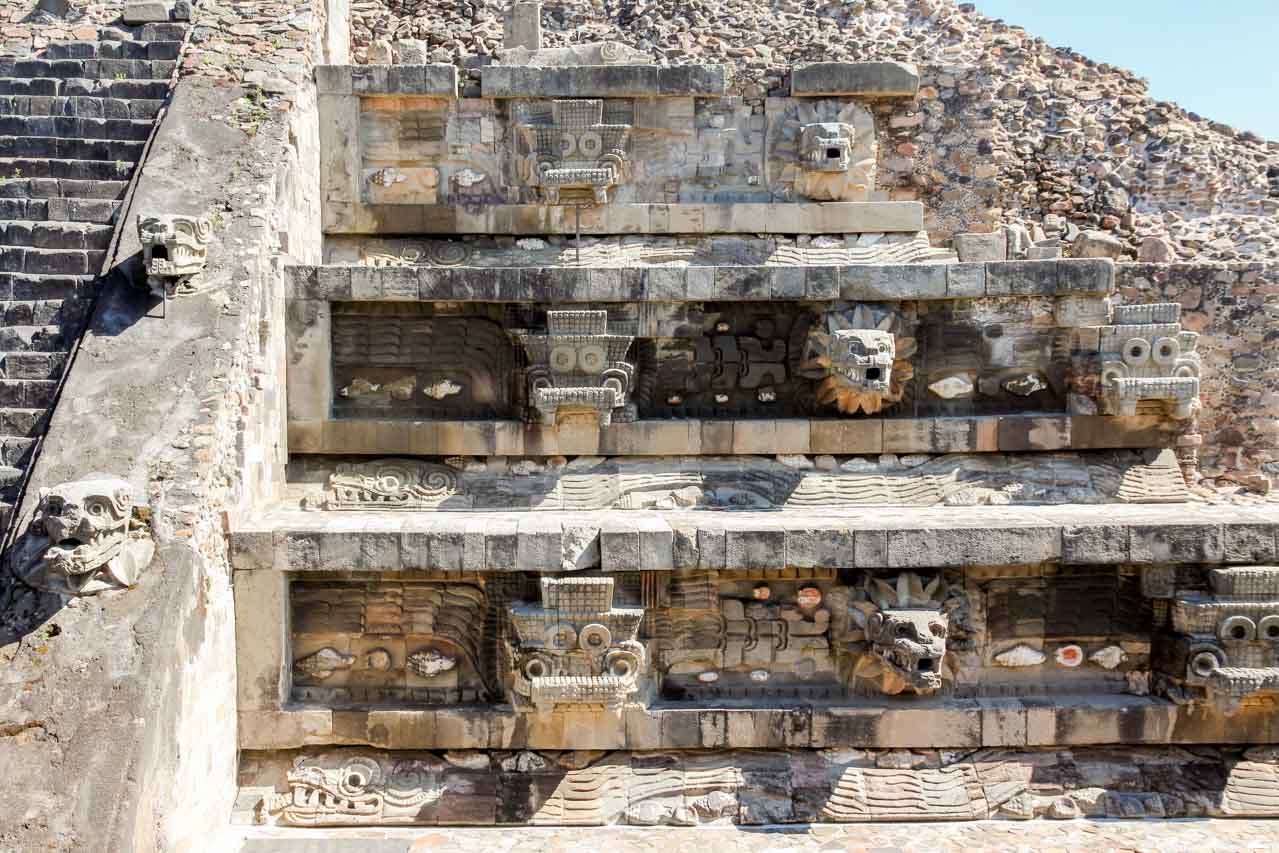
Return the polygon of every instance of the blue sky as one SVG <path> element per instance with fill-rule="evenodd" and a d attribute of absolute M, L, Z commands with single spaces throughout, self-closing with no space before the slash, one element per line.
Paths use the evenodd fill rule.
<path fill-rule="evenodd" d="M 1096 61 L 1125 67 L 1148 80 L 1152 98 L 1174 102 L 1202 116 L 1279 141 L 1279 0 L 1035 0 L 972 0 L 981 13 L 1022 27 L 1052 45 L 1071 48 Z"/>

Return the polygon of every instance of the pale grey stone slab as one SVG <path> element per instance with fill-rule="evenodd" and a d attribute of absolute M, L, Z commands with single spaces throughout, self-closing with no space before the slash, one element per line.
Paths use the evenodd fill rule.
<path fill-rule="evenodd" d="M 919 90 L 919 71 L 913 64 L 893 61 L 877 62 L 821 62 L 798 64 L 791 73 L 791 94 L 798 97 L 851 96 L 874 97 L 912 97 Z"/>
<path fill-rule="evenodd" d="M 481 91 L 484 98 L 589 98 L 721 96 L 727 92 L 728 69 L 722 65 L 694 65 L 667 67 L 652 65 L 602 65 L 552 68 L 508 66 L 487 66 L 481 70 Z"/>
<path fill-rule="evenodd" d="M 947 265 L 937 264 L 845 266 L 840 269 L 840 298 L 852 300 L 889 300 L 944 299 L 947 294 Z"/>

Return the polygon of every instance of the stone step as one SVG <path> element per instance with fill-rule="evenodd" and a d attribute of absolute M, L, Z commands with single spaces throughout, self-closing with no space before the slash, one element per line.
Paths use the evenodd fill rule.
<path fill-rule="evenodd" d="M 0 500 L 0 529 L 6 529 L 13 512 L 13 505 L 11 502 Z"/>
<path fill-rule="evenodd" d="M 11 352 L 37 352 L 62 353 L 67 351 L 67 343 L 63 337 L 59 328 L 54 326 L 9 326 L 0 328 L 0 350 Z M 4 421 L 0 418 L 0 432 L 13 432 L 4 426 Z"/>
<path fill-rule="evenodd" d="M 36 116 L 6 115 L 0 111 L 0 136 L 29 137 L 56 137 L 68 139 L 130 141 L 146 141 L 154 123 L 150 120 L 86 118 L 69 116 Z"/>
<path fill-rule="evenodd" d="M 176 68 L 176 62 L 172 60 L 124 59 L 27 59 L 12 57 L 0 57 L 0 76 L 33 79 L 66 79 L 79 78 L 92 79 L 167 80 Z"/>
<path fill-rule="evenodd" d="M 54 380 L 4 379 L 0 379 L 0 407 L 10 407 L 32 409 L 41 409 L 50 406 L 58 383 Z"/>
<path fill-rule="evenodd" d="M 115 221 L 121 202 L 109 200 L 68 198 L 40 199 L 5 198 L 0 196 L 0 220 L 57 221 L 109 224 Z"/>
<path fill-rule="evenodd" d="M 186 25 L 178 23 L 152 23 L 143 26 L 137 36 L 138 40 L 145 42 L 180 42 L 184 37 Z"/>
<path fill-rule="evenodd" d="M 2 436 L 0 440 L 0 465 L 8 466 L 23 467 L 27 464 L 32 447 L 36 444 L 36 439 L 32 437 L 18 437 Z"/>
<path fill-rule="evenodd" d="M 61 96 L 78 96 L 106 98 L 161 100 L 166 97 L 169 85 L 167 79 L 157 80 L 59 78 L 25 78 L 1 77 L 0 82 L 0 95 Z"/>
<path fill-rule="evenodd" d="M 0 378 L 13 379 L 33 379 L 56 380 L 61 377 L 68 355 L 63 353 L 13 352 L 11 353 L 0 353 Z"/>
<path fill-rule="evenodd" d="M 162 99 L 118 99 L 82 96 L 54 96 L 9 95 L 0 97 L 0 114 L 34 116 L 67 116 L 93 118 L 153 120 L 164 103 Z"/>
<path fill-rule="evenodd" d="M 0 135 L 0 158 L 13 158 L 20 157 L 80 160 L 113 160 L 136 161 L 141 157 L 145 145 L 145 141 L 125 141 L 102 139 L 61 138 L 54 136 L 18 136 Z"/>
<path fill-rule="evenodd" d="M 0 178 L 50 178 L 89 181 L 103 180 L 108 181 L 127 181 L 135 167 L 134 161 L 107 160 L 39 158 L 0 158 Z"/>
<path fill-rule="evenodd" d="M 127 190 L 129 182 L 104 180 L 99 181 L 45 178 L 11 178 L 0 182 L 0 199 L 6 198 L 32 200 L 43 199 L 58 199 L 97 200 L 113 201 L 121 199 Z"/>
<path fill-rule="evenodd" d="M 178 58 L 181 46 L 181 40 L 148 42 L 136 41 L 105 41 L 101 42 L 81 41 L 60 42 L 48 45 L 45 49 L 41 58 L 48 60 L 75 59 L 171 60 Z"/>
<path fill-rule="evenodd" d="M 114 229 L 111 225 L 58 221 L 0 221 L 0 246 L 11 247 L 29 247 L 41 249 L 77 249 L 103 251 L 109 246 Z"/>
<path fill-rule="evenodd" d="M 13 496 L 10 490 L 21 482 L 24 470 L 10 465 L 0 465 L 0 492 L 7 497 Z"/>
<path fill-rule="evenodd" d="M 12 437 L 29 437 L 38 435 L 42 429 L 48 413 L 47 408 L 0 407 L 0 434 Z"/>
<path fill-rule="evenodd" d="M 0 246 L 0 272 L 11 272 L 44 275 L 67 275 L 78 276 L 96 274 L 100 269 L 106 253 L 102 251 L 90 251 L 47 249 L 19 246 Z"/>
<path fill-rule="evenodd" d="M 93 293 L 96 279 L 95 275 L 40 275 L 9 272 L 0 273 L 0 300 L 9 301 L 36 301 L 61 300 L 82 301 Z"/>
<path fill-rule="evenodd" d="M 6 325 L 26 326 L 31 325 L 59 325 L 67 321 L 63 314 L 63 306 L 75 307 L 73 303 L 67 303 L 62 300 L 47 300 L 0 301 L 0 320 Z"/>

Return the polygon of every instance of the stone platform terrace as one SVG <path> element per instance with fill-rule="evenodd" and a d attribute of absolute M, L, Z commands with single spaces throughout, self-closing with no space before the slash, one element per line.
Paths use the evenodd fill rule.
<path fill-rule="evenodd" d="M 322 830 L 255 828 L 230 833 L 228 850 L 244 853 L 451 853 L 583 853 L 604 849 L 612 853 L 658 853 L 672 849 L 693 849 L 706 853 L 872 853 L 897 853 L 907 851 L 945 851 L 949 853 L 990 853 L 1015 850 L 1045 853 L 1114 850 L 1166 853 L 1206 853 L 1210 851 L 1259 851 L 1276 849 L 1279 824 L 1272 820 L 1233 820 L 1205 819 L 1172 821 L 1084 820 L 1011 824 L 991 821 L 933 824 L 907 823 L 833 827 L 817 825 L 776 828 L 707 827 L 666 829 L 661 834 L 634 828 L 625 829 L 526 827 L 518 829 L 356 829 Z"/>

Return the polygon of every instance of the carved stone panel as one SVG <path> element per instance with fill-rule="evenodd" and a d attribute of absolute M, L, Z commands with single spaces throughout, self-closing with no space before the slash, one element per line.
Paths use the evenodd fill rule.
<path fill-rule="evenodd" d="M 292 639 L 292 699 L 298 702 L 334 706 L 368 704 L 448 704 L 480 701 L 492 696 L 491 667 L 485 659 L 484 641 L 486 593 L 479 585 L 449 582 L 385 581 L 296 581 L 290 587 Z"/>
<path fill-rule="evenodd" d="M 333 309 L 332 350 L 335 416 L 340 417 L 386 417 L 460 419 L 511 417 L 515 412 L 516 355 L 511 340 L 500 324 L 483 316 L 440 316 L 416 303 L 340 303 Z"/>

